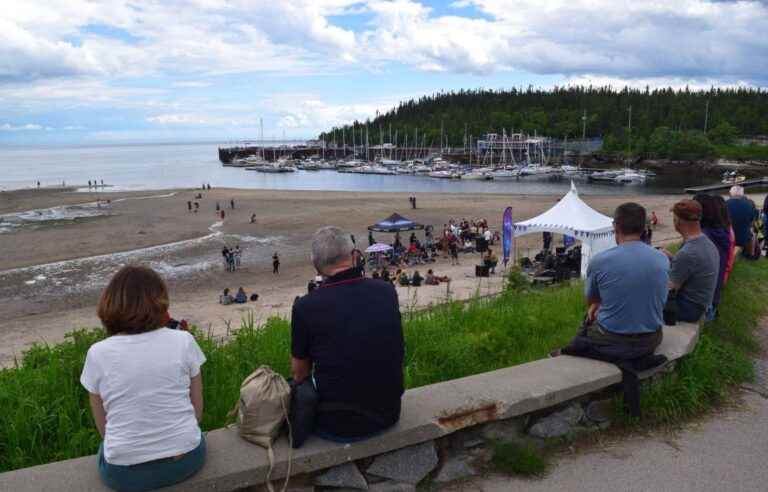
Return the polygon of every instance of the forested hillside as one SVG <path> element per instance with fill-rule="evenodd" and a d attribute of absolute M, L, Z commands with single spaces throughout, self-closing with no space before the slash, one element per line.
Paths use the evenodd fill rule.
<path fill-rule="evenodd" d="M 521 131 L 559 138 L 582 138 L 582 117 L 586 111 L 585 136 L 605 138 L 604 150 L 650 154 L 661 157 L 709 156 L 725 152 L 724 148 L 735 142 L 736 137 L 768 134 L 768 90 L 746 88 L 699 91 L 666 89 L 642 90 L 626 88 L 618 91 L 610 87 L 569 87 L 556 89 L 468 90 L 436 94 L 403 102 L 396 108 L 369 121 L 359 122 L 321 134 L 320 138 L 341 143 L 342 129 L 346 143 L 351 143 L 353 127 L 357 143 L 367 128 L 371 145 L 380 143 L 380 129 L 385 142 L 389 141 L 390 129 L 393 140 L 402 145 L 407 137 L 410 146 L 416 134 L 420 145 L 441 145 L 441 126 L 444 134 L 443 146 L 464 147 L 465 135 L 476 137 L 489 132 Z M 631 134 L 628 128 L 631 110 Z"/>

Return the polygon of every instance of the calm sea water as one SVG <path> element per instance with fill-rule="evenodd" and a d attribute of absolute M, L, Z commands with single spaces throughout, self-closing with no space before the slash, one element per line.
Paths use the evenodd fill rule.
<path fill-rule="evenodd" d="M 504 193 L 525 194 L 556 194 L 566 192 L 570 185 L 567 179 L 540 178 L 530 177 L 514 180 L 485 182 L 464 180 L 459 181 L 435 179 L 423 176 L 387 176 L 344 174 L 328 171 L 267 174 L 220 166 L 216 143 L 195 144 L 163 144 L 50 147 L 0 147 L 0 189 L 5 190 L 33 187 L 38 180 L 45 186 L 66 184 L 87 186 L 88 180 L 96 180 L 112 186 L 108 191 L 163 189 L 186 187 L 198 187 L 204 182 L 216 187 L 293 190 L 414 192 Z M 644 185 L 619 186 L 608 184 L 577 183 L 581 194 L 624 194 L 681 192 L 683 187 L 701 183 L 694 178 L 682 183 L 656 179 Z"/>

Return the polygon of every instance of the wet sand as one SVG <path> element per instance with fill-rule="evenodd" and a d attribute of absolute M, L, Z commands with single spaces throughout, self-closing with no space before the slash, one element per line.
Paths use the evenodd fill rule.
<path fill-rule="evenodd" d="M 273 314 L 288 315 L 294 297 L 305 292 L 307 281 L 315 275 L 309 261 L 309 241 L 316 228 L 334 224 L 354 234 L 362 250 L 368 245 L 366 226 L 397 212 L 415 221 L 434 225 L 438 232 L 449 218 L 487 218 L 492 229 L 500 229 L 503 208 L 513 206 L 515 221 L 525 220 L 551 207 L 561 196 L 519 195 L 417 194 L 417 209 L 411 211 L 407 193 L 368 193 L 215 189 L 210 191 L 178 190 L 126 193 L 76 193 L 71 190 L 44 189 L 0 193 L 0 215 L 65 205 L 92 204 L 100 197 L 112 199 L 111 207 L 99 209 L 96 216 L 26 222 L 0 237 L 0 365 L 6 365 L 32 342 L 59 342 L 65 333 L 77 328 L 99 326 L 94 310 L 101 290 L 111 275 L 125 263 L 144 263 L 158 270 L 167 280 L 171 291 L 172 315 L 220 333 L 237 326 L 250 309 L 260 321 Z M 654 235 L 656 241 L 675 237 L 668 209 L 682 195 L 582 197 L 589 205 L 609 215 L 618 204 L 632 199 L 657 212 L 661 222 Z M 481 282 L 473 276 L 478 254 L 463 257 L 461 267 L 450 267 L 446 259 L 434 266 L 436 273 L 452 276 L 452 297 L 468 297 L 479 290 L 489 292 L 500 286 L 500 276 Z M 423 305 L 445 298 L 444 286 L 400 291 L 402 304 Z M 241 286 L 260 295 L 259 301 L 241 306 L 220 306 L 217 301 L 223 287 L 234 289 Z M 220 250 L 224 244 L 243 247 L 243 264 L 235 274 L 224 271 Z M 540 248 L 540 234 L 520 237 L 517 243 L 521 257 L 534 253 Z M 271 273 L 271 254 L 280 251 L 281 267 L 279 276 Z M 199 213 L 187 212 L 187 201 L 195 201 L 195 194 L 202 193 Z M 224 221 L 215 213 L 216 202 L 226 211 Z M 375 234 L 380 242 L 391 242 L 392 234 Z M 254 225 L 249 221 L 252 213 L 258 216 Z M 230 199 L 235 200 L 235 210 L 230 209 Z"/>

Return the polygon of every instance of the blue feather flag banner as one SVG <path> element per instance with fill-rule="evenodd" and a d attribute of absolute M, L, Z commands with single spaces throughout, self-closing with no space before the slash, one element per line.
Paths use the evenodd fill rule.
<path fill-rule="evenodd" d="M 513 231 L 513 226 L 512 207 L 507 207 L 504 212 L 503 217 L 503 237 L 502 241 L 503 247 L 503 257 L 505 263 L 509 261 L 512 243 Z"/>

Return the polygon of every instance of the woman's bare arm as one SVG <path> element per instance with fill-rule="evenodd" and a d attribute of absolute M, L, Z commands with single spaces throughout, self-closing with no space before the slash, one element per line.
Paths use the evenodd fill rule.
<path fill-rule="evenodd" d="M 106 414 L 104 409 L 103 402 L 99 394 L 89 393 L 89 399 L 92 412 L 96 427 L 102 439 L 105 437 Z"/>
<path fill-rule="evenodd" d="M 203 415 L 204 402 L 203 401 L 203 392 L 202 373 L 197 373 L 199 374 L 191 379 L 190 390 L 190 397 L 195 413 L 198 422 L 201 422 Z"/>

